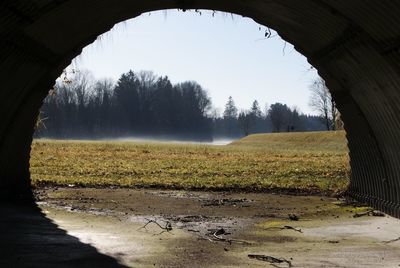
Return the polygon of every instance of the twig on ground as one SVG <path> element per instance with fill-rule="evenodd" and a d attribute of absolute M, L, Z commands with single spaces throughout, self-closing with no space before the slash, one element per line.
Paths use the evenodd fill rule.
<path fill-rule="evenodd" d="M 147 229 L 146 227 L 151 223 L 152 223 L 156 224 L 159 228 L 163 230 L 163 231 L 157 234 L 153 234 L 156 235 L 160 235 L 165 232 L 169 233 L 173 229 L 171 224 L 168 220 L 165 225 L 166 226 L 161 226 L 157 221 L 153 220 L 145 219 L 149 221 L 143 226 L 137 230 L 144 229 L 148 230 Z"/>
<path fill-rule="evenodd" d="M 289 261 L 283 258 L 278 258 L 270 256 L 264 255 L 252 254 L 248 254 L 248 256 L 249 258 L 258 260 L 263 261 L 271 263 L 269 264 L 276 266 L 273 264 L 280 263 L 287 263 L 288 265 L 288 267 L 292 267 L 292 265 L 291 261 Z"/>
<path fill-rule="evenodd" d="M 300 228 L 297 228 L 290 226 L 287 225 L 282 228 L 286 229 L 293 230 L 300 233 L 304 233 L 303 232 Z"/>
<path fill-rule="evenodd" d="M 395 242 L 400 241 L 400 237 L 398 238 L 387 241 L 382 242 L 385 244 L 387 244 Z"/>
<path fill-rule="evenodd" d="M 266 229 L 268 230 L 272 229 L 285 230 L 292 230 L 300 233 L 304 233 L 303 232 L 300 228 L 296 228 L 291 226 L 285 225 L 287 226 L 279 227 L 270 227 Z"/>
<path fill-rule="evenodd" d="M 217 241 L 225 242 L 230 244 L 234 243 L 250 245 L 252 243 L 243 240 L 231 239 L 221 237 L 221 235 L 227 235 L 231 233 L 227 233 L 223 228 L 221 228 L 208 235 L 212 237 L 210 237 L 205 238 L 211 242 L 219 242 Z"/>

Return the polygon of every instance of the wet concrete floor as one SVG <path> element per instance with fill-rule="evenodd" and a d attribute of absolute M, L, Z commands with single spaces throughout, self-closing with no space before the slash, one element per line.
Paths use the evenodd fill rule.
<path fill-rule="evenodd" d="M 314 196 L 310 197 L 252 193 L 225 193 L 155 190 L 109 189 L 47 188 L 37 191 L 39 209 L 34 207 L 2 206 L 1 232 L 3 237 L 1 247 L 3 254 L 0 267 L 290 267 L 319 267 L 400 267 L 400 231 L 400 220 L 385 216 L 376 217 L 366 208 L 344 203 L 332 198 Z M 259 257 L 249 258 L 250 253 Z"/>

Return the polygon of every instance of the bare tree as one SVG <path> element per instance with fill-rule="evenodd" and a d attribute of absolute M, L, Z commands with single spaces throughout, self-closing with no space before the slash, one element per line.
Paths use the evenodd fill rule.
<path fill-rule="evenodd" d="M 114 83 L 112 79 L 108 79 L 104 78 L 99 80 L 94 83 L 90 97 L 91 98 L 92 98 L 95 104 L 95 105 L 100 106 L 103 104 L 105 98 L 109 98 L 112 94 L 113 89 L 114 87 Z"/>
<path fill-rule="evenodd" d="M 317 78 L 319 79 L 314 80 L 310 87 L 311 94 L 309 104 L 309 106 L 319 113 L 319 114 L 324 120 L 325 125 L 327 130 L 335 130 L 335 124 L 337 111 L 335 103 L 327 87 L 325 81 L 321 78 Z"/>
<path fill-rule="evenodd" d="M 88 71 L 84 70 L 86 71 L 80 71 L 75 73 L 72 79 L 73 83 L 72 82 L 69 86 L 72 92 L 76 93 L 75 94 L 78 106 L 80 109 L 86 105 L 89 98 L 90 91 L 92 90 L 93 84 L 93 78 L 92 74 Z"/>

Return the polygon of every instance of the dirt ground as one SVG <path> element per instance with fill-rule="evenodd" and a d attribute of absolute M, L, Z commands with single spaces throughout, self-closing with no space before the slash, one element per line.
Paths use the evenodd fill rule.
<path fill-rule="evenodd" d="M 38 204 L 47 217 L 70 235 L 96 248 L 102 254 L 113 257 L 121 264 L 130 267 L 400 267 L 400 221 L 391 217 L 370 211 L 366 208 L 344 203 L 334 198 L 315 196 L 308 197 L 253 193 L 204 192 L 161 190 L 64 188 L 49 188 L 36 191 Z"/>

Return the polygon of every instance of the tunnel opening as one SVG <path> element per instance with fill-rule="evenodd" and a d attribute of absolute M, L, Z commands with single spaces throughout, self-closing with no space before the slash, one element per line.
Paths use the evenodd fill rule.
<path fill-rule="evenodd" d="M 345 133 L 289 133 L 281 138 L 277 135 L 264 135 L 261 133 L 319 131 L 335 127 L 335 108 L 328 103 L 322 103 L 319 95 L 317 108 L 329 113 L 329 118 L 323 118 L 324 114 L 310 115 L 302 113 L 302 109 L 308 109 L 309 95 L 304 98 L 301 109 L 293 106 L 304 95 L 308 95 L 310 83 L 324 97 L 323 102 L 330 102 L 325 86 L 308 80 L 320 81 L 312 74 L 301 83 L 298 78 L 289 84 L 278 85 L 276 81 L 268 83 L 275 74 L 268 75 L 266 80 L 255 81 L 262 72 L 272 72 L 268 68 L 252 75 L 245 71 L 239 80 L 233 78 L 233 74 L 251 64 L 264 65 L 264 58 L 257 62 L 253 59 L 246 61 L 242 58 L 256 58 L 270 44 L 256 45 L 258 41 L 267 41 L 277 34 L 268 28 L 263 29 L 258 25 L 232 16 L 234 24 L 247 23 L 247 29 L 237 29 L 233 39 L 240 37 L 247 38 L 258 51 L 248 55 L 234 55 L 238 47 L 232 48 L 233 52 L 213 61 L 213 56 L 223 53 L 231 39 L 225 40 L 221 36 L 222 30 L 211 33 L 200 33 L 202 21 L 195 19 L 201 26 L 191 28 L 200 39 L 221 37 L 223 42 L 220 49 L 209 46 L 209 51 L 217 50 L 205 61 L 217 66 L 202 74 L 204 64 L 200 58 L 193 57 L 195 69 L 188 63 L 181 69 L 170 63 L 165 64 L 167 69 L 177 69 L 172 75 L 191 69 L 186 74 L 194 81 L 171 83 L 169 76 L 159 76 L 149 71 L 125 71 L 117 76 L 117 81 L 102 78 L 94 79 L 92 75 L 76 66 L 69 67 L 63 73 L 45 101 L 37 121 L 38 127 L 32 153 L 31 170 L 34 186 L 56 185 L 157 187 L 161 188 L 260 191 L 323 193 L 345 192 L 350 174 L 348 163 Z M 154 49 L 131 55 L 135 64 L 141 66 L 139 55 L 144 54 L 144 63 L 149 62 L 148 58 L 161 58 L 151 63 L 156 66 L 161 62 L 183 61 L 193 50 L 205 57 L 200 49 L 193 44 L 198 40 L 183 42 L 194 37 L 188 35 L 180 38 L 170 37 L 174 43 L 182 43 L 180 47 L 195 46 L 184 53 L 182 48 L 170 58 L 165 58 L 171 49 L 154 48 L 161 51 L 154 56 Z M 164 141 L 175 140 L 207 143 L 220 138 L 233 142 L 229 148 L 220 152 L 215 148 L 205 146 L 200 148 L 179 146 L 175 149 L 151 144 L 152 139 Z M 208 92 L 194 79 L 201 76 L 207 85 L 208 80 L 203 77 L 217 74 L 218 69 L 219 83 L 209 83 L 218 91 L 224 91 L 225 95 L 218 103 L 226 109 L 218 113 L 212 105 L 214 91 Z M 275 41 L 273 52 L 268 55 L 269 63 L 282 71 L 288 69 L 287 65 L 277 64 L 285 58 L 283 49 L 294 49 L 282 41 Z M 276 99 L 284 101 L 274 103 L 270 93 L 268 99 L 272 105 L 266 105 L 264 110 L 257 100 L 265 94 L 264 87 L 276 87 L 274 91 L 283 93 Z M 234 99 L 247 98 L 249 109 L 237 108 L 231 96 L 246 87 L 258 87 L 253 96 L 249 96 L 251 89 L 245 95 L 237 93 Z M 165 24 L 168 18 L 158 19 L 162 14 L 152 13 L 156 18 L 133 29 L 160 22 L 152 28 Z M 147 34 L 157 36 L 149 42 L 157 43 L 159 38 L 163 39 L 163 47 L 169 41 L 157 31 L 146 29 Z M 199 10 L 185 22 L 173 21 L 173 28 L 180 24 L 186 24 L 207 11 Z M 239 66 L 223 72 L 226 59 Z M 291 64 L 306 61 L 295 54 L 286 64 Z M 150 144 L 128 145 L 128 141 L 143 140 L 149 140 Z M 329 165 L 318 166 L 318 157 L 325 155 Z M 127 65 L 123 61 L 107 61 L 109 66 Z M 274 167 L 266 163 L 278 162 L 280 153 L 286 159 Z M 243 36 L 242 32 L 254 28 L 255 35 Z M 291 95 L 297 95 L 288 106 L 284 99 Z M 250 134 L 262 134 L 240 141 L 234 141 Z M 243 148 L 255 148 L 259 149 L 245 155 Z M 137 40 L 138 45 L 130 49 L 149 46 L 148 41 L 142 44 Z M 306 65 L 299 76 L 303 76 L 311 69 Z M 129 28 L 134 22 L 123 24 L 129 37 Z M 79 140 L 99 140 L 95 143 L 87 144 Z M 239 158 L 243 163 L 243 167 L 234 166 Z M 114 47 L 109 51 L 121 51 L 124 47 Z M 58 142 L 49 141 L 45 138 L 66 140 Z M 278 83 L 291 78 L 277 78 Z M 215 12 L 211 11 L 207 16 L 214 17 Z M 228 15 L 220 15 L 223 22 Z M 169 155 L 169 149 L 173 159 L 161 155 Z M 208 154 L 212 161 L 204 161 Z M 98 66 L 98 62 L 93 62 L 91 67 Z M 108 155 L 104 159 L 99 151 Z M 105 51 L 114 57 L 121 56 Z M 279 52 L 283 56 L 272 57 Z M 241 84 L 241 80 L 247 81 L 247 85 Z M 141 16 L 146 19 L 151 13 Z M 224 31 L 233 31 L 228 26 Z M 111 66 L 107 71 L 114 73 Z M 234 89 L 232 84 L 240 84 Z M 101 58 L 100 54 L 91 57 Z M 67 140 L 76 140 L 75 144 Z M 259 157 L 264 151 L 265 157 Z"/>

